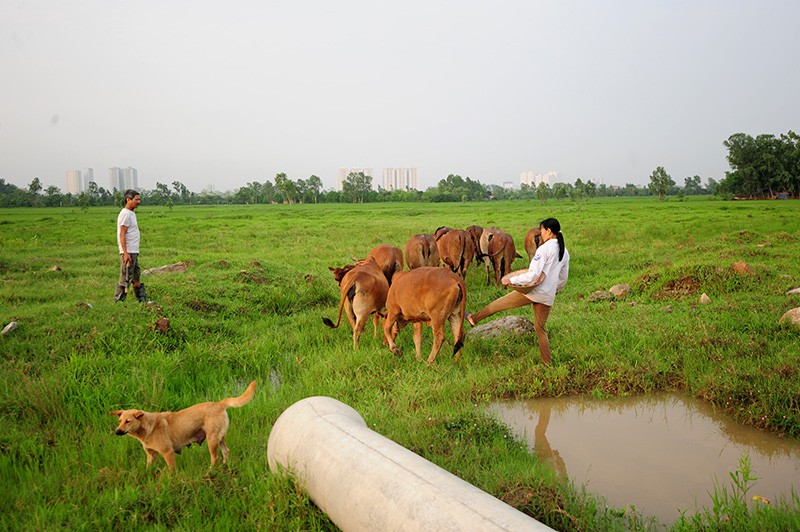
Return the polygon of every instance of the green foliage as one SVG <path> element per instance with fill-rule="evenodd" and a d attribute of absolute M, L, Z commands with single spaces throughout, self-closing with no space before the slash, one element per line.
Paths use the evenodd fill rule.
<path fill-rule="evenodd" d="M 484 201 L 465 207 L 457 203 L 268 204 L 260 188 L 258 205 L 220 206 L 141 206 L 137 211 L 143 242 L 141 261 L 144 269 L 187 260 L 188 271 L 146 275 L 148 293 L 171 322 L 165 335 L 154 327 L 158 311 L 131 301 L 116 305 L 112 299 L 118 265 L 113 226 L 119 207 L 0 209 L 0 325 L 17 320 L 19 328 L 0 338 L 0 483 L 0 525 L 3 529 L 76 528 L 194 529 L 209 526 L 242 529 L 334 530 L 334 526 L 288 476 L 271 474 L 266 463 L 267 436 L 279 414 L 298 399 L 325 394 L 352 405 L 376 431 L 559 530 L 647 529 L 647 519 L 628 509 L 606 508 L 601 499 L 561 480 L 483 409 L 495 399 L 586 394 L 603 397 L 671 390 L 699 397 L 744 423 L 800 438 L 800 340 L 794 331 L 777 323 L 781 314 L 799 302 L 784 293 L 796 285 L 800 250 L 800 207 L 794 202 L 723 202 L 689 196 L 685 202 L 660 203 L 633 198 L 596 199 L 577 208 L 569 201 Z M 441 226 L 495 225 L 511 233 L 519 245 L 528 229 L 550 215 L 560 220 L 572 259 L 570 279 L 547 322 L 555 364 L 543 367 L 532 338 L 467 339 L 458 367 L 446 345 L 432 368 L 415 361 L 410 327 L 397 338 L 406 355 L 397 359 L 368 328 L 355 351 L 347 323 L 334 330 L 323 326 L 321 317 L 336 317 L 340 295 L 328 267 L 340 266 L 384 243 L 402 247 L 411 235 Z M 171 410 L 240 393 L 252 378 L 260 382 L 255 400 L 241 409 L 230 409 L 231 464 L 210 472 L 207 446 L 186 448 L 179 458 L 177 475 L 169 475 L 162 464 L 148 470 L 138 441 L 113 436 L 114 422 L 107 412 L 120 407 Z M 746 529 L 797 529 L 797 499 L 749 508 L 736 524 Z M 474 312 L 505 292 L 485 283 L 485 270 L 471 267 L 467 276 L 467 310 Z M 634 289 L 625 301 L 589 303 L 589 294 L 625 282 Z M 711 508 L 685 518 L 684 528 L 725 528 Z M 735 274 L 730 265 L 744 259 L 753 269 L 753 275 Z M 423 350 L 430 350 L 431 333 L 424 331 Z M 711 297 L 710 305 L 697 304 L 703 291 Z M 745 488 L 755 473 L 737 477 Z M 531 318 L 527 309 L 509 312 Z"/>
<path fill-rule="evenodd" d="M 723 143 L 729 152 L 727 158 L 732 170 L 726 173 L 726 177 L 720 184 L 722 192 L 749 197 L 772 197 L 779 193 L 787 193 L 793 197 L 800 197 L 800 136 L 790 130 L 778 138 L 770 134 L 764 134 L 753 137 L 740 132 L 732 135 Z"/>

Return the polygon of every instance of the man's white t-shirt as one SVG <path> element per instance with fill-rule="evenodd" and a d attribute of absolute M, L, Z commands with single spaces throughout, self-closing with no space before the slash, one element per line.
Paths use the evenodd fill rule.
<path fill-rule="evenodd" d="M 119 251 L 119 253 L 123 253 L 122 243 L 119 240 L 119 232 L 121 226 L 127 226 L 126 243 L 128 253 L 139 253 L 140 235 L 138 224 L 135 212 L 127 208 L 123 208 L 118 215 L 117 224 L 117 236 Z"/>

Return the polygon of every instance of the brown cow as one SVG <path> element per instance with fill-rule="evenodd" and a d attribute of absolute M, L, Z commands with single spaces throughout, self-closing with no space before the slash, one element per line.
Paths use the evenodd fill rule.
<path fill-rule="evenodd" d="M 332 328 L 337 328 L 341 322 L 342 310 L 346 308 L 346 315 L 353 329 L 353 344 L 355 348 L 369 316 L 375 313 L 374 322 L 375 333 L 377 334 L 378 321 L 380 312 L 385 306 L 389 288 L 388 281 L 373 258 L 368 258 L 359 265 L 348 265 L 342 268 L 329 268 L 340 287 L 341 299 L 337 321 L 335 325 L 330 319 L 323 317 L 323 323 Z"/>
<path fill-rule="evenodd" d="M 390 286 L 395 273 L 403 270 L 404 266 L 402 249 L 388 245 L 379 245 L 372 249 L 366 259 L 353 259 L 357 264 L 361 264 L 370 258 L 373 258 L 380 269 L 384 274 Z"/>
<path fill-rule="evenodd" d="M 412 269 L 424 266 L 438 267 L 440 258 L 436 241 L 433 235 L 423 233 L 412 236 L 407 243 L 405 247 L 405 256 L 409 269 Z"/>
<path fill-rule="evenodd" d="M 534 255 L 536 250 L 540 244 L 540 229 L 538 226 L 530 229 L 526 234 L 524 241 L 524 247 L 528 255 L 528 260 L 531 261 Z"/>
<path fill-rule="evenodd" d="M 515 245 L 512 236 L 504 232 L 496 232 L 489 238 L 488 243 L 487 256 L 494 270 L 495 283 L 499 285 L 503 276 L 512 271 L 512 265 L 514 260 L 517 256 Z M 487 266 L 487 285 L 490 284 L 488 264 Z"/>
<path fill-rule="evenodd" d="M 480 255 L 479 257 L 480 247 L 480 238 L 483 232 L 483 228 L 478 225 L 472 225 L 466 228 L 466 232 L 470 235 L 475 249 L 477 261 L 480 261 Z"/>
<path fill-rule="evenodd" d="M 427 360 L 428 365 L 433 364 L 444 341 L 445 322 L 449 322 L 454 339 L 454 361 L 458 362 L 464 339 L 463 321 L 465 314 L 466 286 L 462 278 L 454 273 L 438 267 L 422 267 L 398 273 L 393 284 L 390 288 L 386 303 L 387 313 L 383 328 L 385 339 L 391 351 L 399 357 L 403 352 L 395 345 L 395 340 L 400 330 L 408 323 L 413 323 L 416 358 L 421 361 L 422 325 L 426 324 L 431 326 L 433 333 L 433 343 L 431 352 Z"/>
<path fill-rule="evenodd" d="M 450 229 L 444 232 L 441 227 L 436 233 L 441 235 L 436 237 L 440 258 L 444 266 L 448 267 L 452 271 L 460 275 L 463 279 L 466 275 L 466 271 L 473 260 L 475 255 L 475 248 L 469 235 L 466 231 L 458 229 Z"/>

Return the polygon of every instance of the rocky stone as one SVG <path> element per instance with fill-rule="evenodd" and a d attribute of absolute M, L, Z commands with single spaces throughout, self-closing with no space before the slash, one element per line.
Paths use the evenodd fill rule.
<path fill-rule="evenodd" d="M 797 287 L 786 292 L 786 295 L 800 295 L 800 287 Z"/>
<path fill-rule="evenodd" d="M 183 261 L 185 262 L 180 262 L 149 269 L 142 271 L 142 275 L 146 275 L 157 274 L 168 272 L 186 272 L 191 263 L 187 261 Z"/>
<path fill-rule="evenodd" d="M 617 284 L 609 288 L 609 292 L 614 298 L 619 299 L 623 299 L 631 293 L 631 286 L 627 284 Z"/>
<path fill-rule="evenodd" d="M 54 272 L 55 272 L 61 271 L 61 268 L 57 265 L 55 265 L 51 267 L 49 271 Z"/>
<path fill-rule="evenodd" d="M 767 242 L 763 242 L 765 243 L 761 243 L 757 244 L 757 246 L 758 248 L 771 247 L 771 243 Z"/>
<path fill-rule="evenodd" d="M 12 321 L 6 325 L 0 333 L 0 334 L 4 335 L 8 334 L 14 330 L 18 327 L 18 323 L 16 321 Z"/>
<path fill-rule="evenodd" d="M 795 325 L 800 326 L 800 307 L 791 309 L 782 315 L 779 321 L 781 323 L 787 323 Z"/>
<path fill-rule="evenodd" d="M 749 275 L 754 273 L 754 270 L 744 261 L 739 261 L 734 263 L 733 263 L 731 267 L 736 273 L 744 275 Z"/>
<path fill-rule="evenodd" d="M 671 305 L 666 305 L 668 306 L 663 307 L 663 311 L 666 313 L 672 313 L 672 309 L 673 310 Z"/>
<path fill-rule="evenodd" d="M 595 302 L 607 300 L 613 296 L 609 292 L 603 291 L 595 291 L 589 296 L 588 301 L 591 302 Z"/>
<path fill-rule="evenodd" d="M 89 310 L 93 309 L 93 305 L 87 302 L 80 302 L 76 304 L 77 307 L 82 308 Z"/>
<path fill-rule="evenodd" d="M 529 319 L 518 316 L 507 316 L 492 321 L 485 324 L 475 326 L 468 331 L 467 335 L 483 338 L 489 338 L 504 335 L 523 335 L 534 334 L 535 330 L 533 322 Z"/>
<path fill-rule="evenodd" d="M 711 299 L 706 293 L 702 293 L 702 294 L 699 299 L 699 303 L 704 305 L 709 304 L 711 303 Z"/>

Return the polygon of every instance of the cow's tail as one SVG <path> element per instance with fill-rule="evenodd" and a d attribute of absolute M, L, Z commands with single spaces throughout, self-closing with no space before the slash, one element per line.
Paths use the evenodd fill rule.
<path fill-rule="evenodd" d="M 256 387 L 256 381 L 252 381 L 247 388 L 243 394 L 237 397 L 223 399 L 220 403 L 225 409 L 232 407 L 239 407 L 243 406 L 251 401 L 254 395 Z"/>
<path fill-rule="evenodd" d="M 353 300 L 355 293 L 355 283 L 353 283 L 345 295 L 342 296 L 338 313 L 337 321 L 335 325 L 329 318 L 325 317 L 322 318 L 324 324 L 331 328 L 337 328 L 340 324 L 345 301 L 346 299 Z"/>

